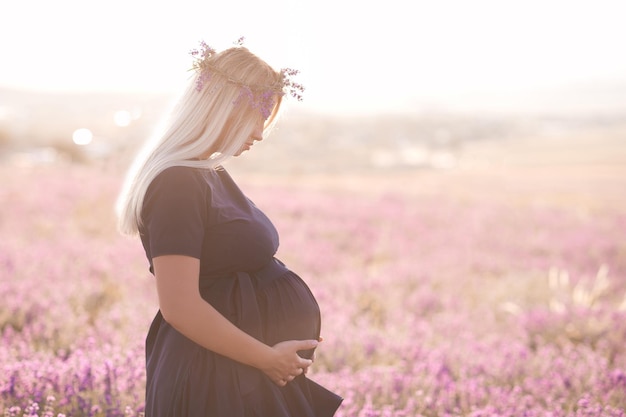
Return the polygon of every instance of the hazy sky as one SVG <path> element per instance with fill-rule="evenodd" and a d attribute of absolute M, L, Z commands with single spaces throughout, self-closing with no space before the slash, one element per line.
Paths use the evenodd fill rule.
<path fill-rule="evenodd" d="M 304 106 L 351 111 L 389 109 L 424 105 L 447 106 L 483 98 L 517 100 L 533 92 L 573 85 L 626 81 L 625 26 L 626 2 L 619 0 L 515 0 L 387 0 L 383 1 L 327 0 L 148 1 L 144 0 L 22 0 L 5 2 L 0 19 L 0 86 L 31 89 L 88 91 L 92 90 L 179 91 L 190 75 L 187 71 L 191 62 L 188 52 L 202 39 L 219 50 L 227 47 L 241 35 L 246 37 L 248 47 L 276 67 L 290 66 L 302 70 L 300 79 L 307 87 Z"/>

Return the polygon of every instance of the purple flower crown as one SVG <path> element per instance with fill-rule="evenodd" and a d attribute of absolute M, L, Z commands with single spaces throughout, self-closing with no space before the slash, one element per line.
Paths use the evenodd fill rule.
<path fill-rule="evenodd" d="M 240 87 L 240 93 L 234 104 L 239 103 L 242 99 L 247 98 L 250 104 L 254 109 L 258 109 L 265 120 L 269 117 L 276 103 L 274 97 L 288 94 L 302 102 L 302 95 L 304 88 L 301 84 L 294 82 L 291 78 L 297 75 L 300 71 L 289 68 L 282 68 L 280 71 L 280 80 L 271 85 L 249 85 L 242 81 L 231 78 L 226 72 L 215 67 L 209 59 L 217 52 L 203 41 L 200 41 L 200 49 L 194 49 L 189 52 L 194 59 L 191 70 L 198 72 L 196 83 L 196 90 L 201 91 L 206 83 L 210 80 L 213 75 L 217 74 L 224 78 L 227 82 Z M 244 37 L 240 37 L 235 43 L 238 46 L 243 46 Z"/>

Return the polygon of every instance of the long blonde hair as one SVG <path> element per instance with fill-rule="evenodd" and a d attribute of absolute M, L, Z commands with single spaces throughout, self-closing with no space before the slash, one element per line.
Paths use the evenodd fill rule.
<path fill-rule="evenodd" d="M 217 70 L 209 78 L 203 80 L 202 90 L 198 91 L 197 78 L 203 75 L 198 73 L 190 83 L 173 110 L 162 134 L 147 142 L 130 167 L 117 202 L 118 225 L 120 232 L 130 235 L 138 234 L 141 223 L 141 215 L 145 193 L 153 179 L 162 171 L 173 166 L 184 166 L 207 169 L 214 169 L 239 151 L 259 123 L 260 113 L 246 100 L 242 100 L 242 84 L 249 86 L 273 85 L 280 81 L 281 73 L 276 71 L 245 47 L 234 47 L 211 56 L 211 66 Z M 276 95 L 276 103 L 264 125 L 266 131 L 275 121 L 281 103 L 282 95 Z"/>

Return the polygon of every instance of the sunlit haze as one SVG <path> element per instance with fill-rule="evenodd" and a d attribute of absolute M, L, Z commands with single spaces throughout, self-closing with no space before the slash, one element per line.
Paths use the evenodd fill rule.
<path fill-rule="evenodd" d="M 203 2 L 184 0 L 173 2 L 124 1 L 88 2 L 75 0 L 43 1 L 9 2 L 0 18 L 1 53 L 0 88 L 54 91 L 179 91 L 190 75 L 188 52 L 202 39 L 217 49 L 225 48 L 242 35 L 248 47 L 276 67 L 293 67 L 301 70 L 300 80 L 307 86 L 304 107 L 319 110 L 344 111 L 373 111 L 422 108 L 512 107 L 575 101 L 580 90 L 602 98 L 605 91 L 616 93 L 613 85 L 626 86 L 626 56 L 623 52 L 626 7 L 622 1 L 527 0 L 523 1 L 399 1 L 371 2 L 318 0 L 300 2 L 285 0 L 222 2 Z"/>

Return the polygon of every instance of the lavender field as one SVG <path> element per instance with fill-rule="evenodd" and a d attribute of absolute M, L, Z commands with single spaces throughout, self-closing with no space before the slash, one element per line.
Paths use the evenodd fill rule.
<path fill-rule="evenodd" d="M 624 178 L 605 166 L 591 172 L 519 165 L 517 170 L 479 169 L 442 172 L 402 172 L 387 178 L 364 175 L 350 178 L 273 181 L 243 172 L 240 183 L 248 195 L 273 219 L 282 236 L 278 256 L 309 283 L 323 310 L 322 342 L 310 377 L 345 397 L 337 417 L 500 416 L 555 417 L 626 416 L 626 208 L 623 203 Z M 119 170 L 98 166 L 64 164 L 37 168 L 0 167 L 0 333 L 0 416 L 138 416 L 142 413 L 144 380 L 144 337 L 158 304 L 140 242 L 116 234 L 112 207 L 121 179 Z"/>

